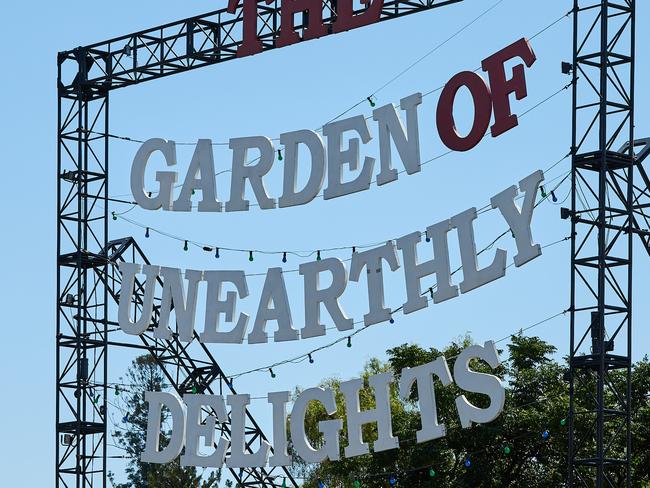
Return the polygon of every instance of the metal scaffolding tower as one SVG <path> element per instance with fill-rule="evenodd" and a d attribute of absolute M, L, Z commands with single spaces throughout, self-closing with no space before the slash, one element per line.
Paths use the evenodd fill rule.
<path fill-rule="evenodd" d="M 197 344 L 191 349 L 175 340 L 157 342 L 148 334 L 143 335 L 139 346 L 115 340 L 114 302 L 119 295 L 120 278 L 115 265 L 126 256 L 146 263 L 145 256 L 132 238 L 109 240 L 109 93 L 113 90 L 234 59 L 243 37 L 242 10 L 233 15 L 223 9 L 64 52 L 58 54 L 57 247 L 56 425 L 56 487 L 107 487 L 108 360 L 110 350 L 123 347 L 139 348 L 152 354 L 177 392 L 234 390 L 208 349 Z M 259 0 L 257 18 L 258 34 L 264 51 L 276 48 L 280 22 L 280 2 Z M 239 486 L 279 486 L 285 477 L 290 486 L 298 486 L 284 468 L 232 470 Z M 411 1 L 389 0 L 384 2 L 379 20 L 383 21 L 456 3 L 463 0 L 421 0 Z M 246 428 L 246 446 L 250 449 L 265 436 L 250 414 Z M 337 0 L 324 0 L 323 21 L 330 24 L 337 17 Z M 308 20 L 306 13 L 295 29 L 301 37 Z M 225 435 L 229 433 L 229 425 L 220 425 Z"/>
<path fill-rule="evenodd" d="M 630 487 L 631 431 L 632 302 L 633 268 L 633 245 L 637 234 L 650 254 L 647 211 L 650 206 L 649 180 L 642 164 L 648 152 L 647 140 L 634 141 L 635 0 L 574 0 L 573 65 L 566 68 L 573 68 L 572 208 L 563 210 L 563 217 L 572 219 L 570 356 L 569 376 L 570 390 L 568 473 L 568 486 L 603 487 Z"/>

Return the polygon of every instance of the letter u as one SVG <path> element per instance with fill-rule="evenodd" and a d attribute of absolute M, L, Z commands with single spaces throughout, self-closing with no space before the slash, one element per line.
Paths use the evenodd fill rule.
<path fill-rule="evenodd" d="M 156 283 L 159 275 L 160 267 L 151 265 L 144 265 L 142 268 L 146 278 L 144 289 L 144 296 L 141 303 L 142 308 L 139 318 L 134 322 L 131 318 L 131 306 L 134 293 L 135 275 L 141 271 L 141 265 L 134 263 L 123 262 L 119 264 L 119 269 L 122 274 L 122 285 L 120 294 L 118 314 L 118 320 L 120 328 L 126 333 L 132 335 L 140 335 L 147 329 L 151 322 L 151 318 L 153 311 L 153 301 Z"/>

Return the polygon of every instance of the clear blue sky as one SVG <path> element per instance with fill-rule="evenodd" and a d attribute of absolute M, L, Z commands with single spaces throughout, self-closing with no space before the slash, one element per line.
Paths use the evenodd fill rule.
<path fill-rule="evenodd" d="M 52 486 L 54 473 L 56 180 L 56 52 L 223 7 L 225 1 L 130 1 L 94 2 L 71 0 L 67 2 L 7 2 L 4 7 L 0 52 L 3 62 L 1 127 L 5 183 L 2 193 L 2 285 L 3 337 L 0 346 L 2 400 L 0 410 L 2 486 Z M 115 92 L 111 101 L 111 132 L 137 138 L 162 137 L 186 142 L 208 137 L 218 142 L 242 135 L 277 135 L 283 131 L 317 127 L 371 92 L 489 6 L 493 0 L 467 0 L 461 4 L 405 18 Z M 192 239 L 238 248 L 311 249 L 385 241 L 425 227 L 472 206 L 482 207 L 493 195 L 537 169 L 544 169 L 567 152 L 570 142 L 570 97 L 567 91 L 524 118 L 518 128 L 467 153 L 447 156 L 389 185 L 331 201 L 319 200 L 300 208 L 225 214 L 178 214 L 132 210 L 129 218 Z M 569 246 L 564 244 L 545 249 L 543 256 L 521 268 L 509 268 L 505 278 L 459 298 L 404 317 L 396 315 L 396 325 L 379 325 L 355 337 L 353 349 L 340 345 L 318 354 L 314 365 L 282 366 L 272 382 L 267 374 L 250 375 L 237 383 L 238 389 L 259 397 L 270 391 L 312 386 L 325 376 L 355 377 L 370 356 L 385 357 L 385 349 L 408 341 L 440 348 L 469 331 L 477 342 L 499 338 L 568 308 Z M 546 2 L 505 0 L 499 7 L 379 94 L 380 105 L 439 86 L 459 70 L 476 68 L 484 58 L 521 37 L 531 35 L 572 8 L 569 0 Z M 219 261 L 199 250 L 183 253 L 181 243 L 157 236 L 145 241 L 142 230 L 123 221 L 111 222 L 111 238 L 135 235 L 153 263 L 183 268 L 208 269 L 228 268 L 262 273 L 281 259 L 258 257 L 250 264 L 245 256 L 227 254 Z M 560 62 L 570 58 L 571 25 L 565 20 L 532 42 L 539 61 L 528 72 L 528 98 L 513 105 L 519 114 L 569 81 L 560 71 Z M 341 335 L 332 330 L 327 337 L 285 344 L 212 346 L 225 372 L 234 373 L 308 351 Z M 646 30 L 639 28 L 637 68 L 637 136 L 650 136 L 650 121 L 641 108 L 648 106 L 650 39 Z M 648 306 L 647 258 L 637 250 L 635 358 L 647 353 L 650 332 L 644 327 Z M 545 203 L 534 213 L 533 230 L 536 241 L 545 245 L 569 234 L 568 223 L 559 219 L 559 208 Z M 115 140 L 112 144 L 110 193 L 128 193 L 128 171 L 138 145 Z M 436 96 L 429 96 L 422 105 L 421 132 L 423 161 L 444 151 L 434 128 Z M 559 318 L 532 331 L 557 346 L 560 354 L 567 353 L 568 318 Z M 495 212 L 480 218 L 476 226 L 477 245 L 485 245 L 504 228 Z M 365 313 L 365 286 L 360 282 L 344 299 L 346 311 L 357 319 Z M 404 301 L 403 278 L 400 271 L 386 281 L 387 305 L 397 307 Z M 299 277 L 294 273 L 286 276 L 292 303 L 302 303 Z M 116 353 L 110 371 L 112 381 L 124 373 L 130 358 Z M 268 431 L 270 417 L 265 403 L 257 401 L 251 410 Z M 252 312 L 263 281 L 250 278 L 251 298 L 241 308 Z M 218 170 L 229 168 L 230 152 L 217 147 L 215 156 Z M 279 195 L 281 175 L 275 170 L 267 185 Z M 650 4 L 638 2 L 639 20 L 650 18 Z M 569 171 L 566 161 L 547 174 L 548 180 Z M 191 152 L 179 148 L 179 168 L 187 167 Z M 514 241 L 506 238 L 501 244 L 513 259 Z M 363 153 L 378 157 L 378 148 L 372 143 Z M 362 104 L 355 113 L 370 114 L 368 104 Z M 568 193 L 567 184 L 558 189 L 560 199 Z M 225 190 L 229 182 L 227 176 L 218 182 Z"/>

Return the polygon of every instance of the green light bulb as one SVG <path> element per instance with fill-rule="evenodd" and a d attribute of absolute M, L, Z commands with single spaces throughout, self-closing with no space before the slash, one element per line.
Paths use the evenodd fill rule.
<path fill-rule="evenodd" d="M 356 488 L 360 488 L 361 486 L 361 484 L 359 480 L 355 480 L 354 483 L 354 487 Z"/>
<path fill-rule="evenodd" d="M 565 426 L 567 423 L 567 419 L 562 419 L 560 422 L 561 426 Z"/>
<path fill-rule="evenodd" d="M 505 446 L 504 448 L 504 452 L 507 456 L 508 455 L 511 453 L 511 448 L 509 446 Z"/>
<path fill-rule="evenodd" d="M 429 471 L 429 476 L 433 478 L 434 477 L 436 476 L 436 473 L 434 469 L 432 467 Z"/>

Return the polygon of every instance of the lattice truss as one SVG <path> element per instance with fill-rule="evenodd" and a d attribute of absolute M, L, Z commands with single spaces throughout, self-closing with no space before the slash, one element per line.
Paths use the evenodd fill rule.
<path fill-rule="evenodd" d="M 72 95 L 79 84 L 83 84 L 92 89 L 94 93 L 119 88 L 229 60 L 236 59 L 237 48 L 242 44 L 243 9 L 238 9 L 237 15 L 229 14 L 225 8 L 217 11 L 112 39 L 62 54 L 71 70 L 68 75 L 71 82 L 61 84 L 60 89 Z M 269 3 L 259 0 L 258 5 L 258 35 L 264 51 L 276 48 L 276 41 L 279 34 L 281 1 L 276 0 Z M 456 3 L 463 0 L 417 0 L 413 1 L 385 0 L 379 22 Z M 330 24 L 337 19 L 336 10 L 337 0 L 323 0 L 322 14 L 324 23 Z M 295 23 L 295 29 L 301 36 L 307 24 L 308 13 L 299 16 L 301 20 Z M 86 66 L 83 74 L 76 67 L 83 62 Z M 77 59 L 85 55 L 85 60 Z"/>
<path fill-rule="evenodd" d="M 116 302 L 120 292 L 120 278 L 115 265 L 127 257 L 133 262 L 148 262 L 132 237 L 109 241 L 108 195 L 109 163 L 109 94 L 112 90 L 234 59 L 243 34 L 241 8 L 235 16 L 224 9 L 58 54 L 58 120 L 57 183 L 58 189 L 56 385 L 56 487 L 107 487 L 108 415 L 108 361 L 110 348 L 131 348 L 149 352 L 155 357 L 170 384 L 181 394 L 188 391 L 215 392 L 234 391 L 211 353 L 195 339 L 190 345 L 181 345 L 175 337 L 170 341 L 155 341 L 148 330 L 137 342 L 127 342 L 123 334 L 116 336 Z M 258 1 L 258 32 L 264 50 L 275 49 L 280 25 L 280 1 Z M 240 469 L 232 475 L 240 486 L 280 486 L 285 477 L 289 487 L 298 485 L 285 469 Z M 385 1 L 380 17 L 382 21 L 455 3 L 463 0 L 391 1 Z M 248 414 L 245 441 L 246 449 L 254 450 L 265 437 L 252 416 Z M 336 19 L 337 0 L 324 0 L 323 19 L 328 24 Z M 305 13 L 295 24 L 295 29 L 301 36 L 309 19 Z M 141 303 L 142 284 L 138 282 L 135 295 L 136 307 Z M 230 428 L 228 423 L 219 426 L 224 436 L 229 437 Z M 354 13 L 362 12 L 367 6 L 363 6 Z"/>
<path fill-rule="evenodd" d="M 648 209 L 650 202 L 650 181 L 644 168 L 644 161 L 650 148 L 646 139 L 634 142 L 634 64 L 635 6 L 633 0 L 621 1 L 591 0 L 574 3 L 574 54 L 573 67 L 574 83 L 573 174 L 572 209 L 563 211 L 563 218 L 571 218 L 574 238 L 572 242 L 570 370 L 568 374 L 571 390 L 569 464 L 569 486 L 630 487 L 631 413 L 632 315 L 633 246 L 638 235 L 646 252 L 650 254 Z"/>

